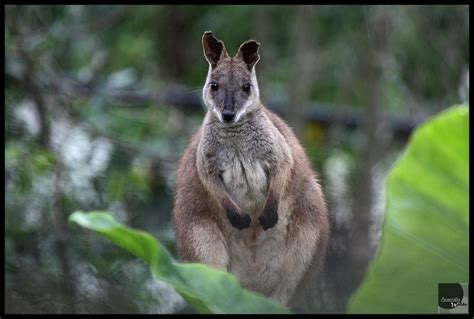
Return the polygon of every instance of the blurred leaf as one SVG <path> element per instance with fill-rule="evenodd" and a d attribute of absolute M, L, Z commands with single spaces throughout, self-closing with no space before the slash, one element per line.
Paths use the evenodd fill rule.
<path fill-rule="evenodd" d="M 107 195 L 109 200 L 119 200 L 123 197 L 127 180 L 127 176 L 123 173 L 117 170 L 112 170 L 109 174 L 107 181 Z"/>
<path fill-rule="evenodd" d="M 122 200 L 124 197 L 129 198 L 133 197 L 144 202 L 150 195 L 150 178 L 143 169 L 138 168 L 134 168 L 125 173 L 123 170 L 117 169 L 111 170 L 107 179 L 107 195 L 109 200 Z"/>
<path fill-rule="evenodd" d="M 20 143 L 14 143 L 9 141 L 6 143 L 5 150 L 5 162 L 6 166 L 10 165 L 11 166 L 17 166 L 24 154 L 24 150 L 22 150 L 21 145 L 18 144 Z"/>
<path fill-rule="evenodd" d="M 50 170 L 56 165 L 57 161 L 55 155 L 50 152 L 46 150 L 41 149 L 37 149 L 32 155 L 32 160 L 36 173 L 41 175 Z"/>
<path fill-rule="evenodd" d="M 142 259 L 149 264 L 154 278 L 164 281 L 172 286 L 192 305 L 201 313 L 290 313 L 287 309 L 276 302 L 242 288 L 234 276 L 226 272 L 217 270 L 207 265 L 192 263 L 186 264 L 176 262 L 155 238 L 146 232 L 130 229 L 120 224 L 109 213 L 97 212 L 86 213 L 79 211 L 69 217 L 69 222 L 74 222 L 83 227 L 96 231 L 116 244 Z"/>
<path fill-rule="evenodd" d="M 387 184 L 387 207 L 383 238 L 379 255 L 369 272 L 365 282 L 352 298 L 349 309 L 350 313 L 437 313 L 438 283 L 461 283 L 469 281 L 468 259 L 469 211 L 469 106 L 455 106 L 441 113 L 417 129 L 410 141 L 404 154 L 390 173 Z"/>

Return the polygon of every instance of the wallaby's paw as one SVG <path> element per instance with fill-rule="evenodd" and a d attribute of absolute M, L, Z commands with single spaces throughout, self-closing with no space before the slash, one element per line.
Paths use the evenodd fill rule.
<path fill-rule="evenodd" d="M 278 203 L 275 196 L 273 192 L 270 192 L 262 212 L 258 219 L 260 224 L 265 231 L 269 229 L 274 227 L 277 224 L 278 220 Z"/>
<path fill-rule="evenodd" d="M 265 231 L 269 229 L 274 227 L 277 223 L 278 221 L 278 217 L 277 210 L 275 209 L 267 209 L 260 215 L 258 219 L 260 224 Z"/>
<path fill-rule="evenodd" d="M 233 227 L 238 229 L 241 230 L 249 227 L 250 225 L 251 219 L 249 215 L 247 214 L 239 214 L 235 212 L 231 211 L 227 211 L 227 216 L 229 220 Z"/>

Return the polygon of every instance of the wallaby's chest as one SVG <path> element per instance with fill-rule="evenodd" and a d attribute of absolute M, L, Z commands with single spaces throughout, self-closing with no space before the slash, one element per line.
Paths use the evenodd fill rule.
<path fill-rule="evenodd" d="M 253 224 L 258 223 L 257 218 L 260 214 L 265 201 L 270 181 L 269 177 L 274 169 L 279 165 L 281 160 L 288 157 L 288 148 L 284 139 L 268 118 L 261 114 L 254 114 L 254 116 L 243 120 L 235 126 L 226 126 L 217 121 L 205 123 L 201 143 L 201 159 L 207 174 L 216 175 L 222 180 L 225 190 L 230 197 L 243 211 L 251 216 Z"/>
<path fill-rule="evenodd" d="M 225 147 L 219 151 L 220 164 L 219 165 L 220 175 L 224 184 L 225 188 L 229 195 L 236 203 L 245 212 L 255 216 L 261 208 L 265 199 L 268 186 L 268 179 L 266 170 L 268 163 L 257 156 L 251 150 L 241 149 L 234 147 Z"/>

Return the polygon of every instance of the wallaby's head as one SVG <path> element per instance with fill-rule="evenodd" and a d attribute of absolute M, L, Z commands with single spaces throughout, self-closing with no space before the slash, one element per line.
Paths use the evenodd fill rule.
<path fill-rule="evenodd" d="M 203 98 L 205 103 L 209 110 L 215 114 L 222 123 L 237 123 L 243 115 L 256 109 L 259 105 L 259 90 L 255 70 L 255 66 L 259 59 L 258 50 L 260 44 L 252 39 L 243 43 L 234 57 L 229 57 L 223 42 L 216 39 L 210 31 L 204 33 L 202 40 L 204 55 L 209 63 L 209 69 L 206 81 L 203 90 Z"/>

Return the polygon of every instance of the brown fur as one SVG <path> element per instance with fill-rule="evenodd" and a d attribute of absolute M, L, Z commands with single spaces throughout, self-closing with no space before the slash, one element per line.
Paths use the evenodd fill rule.
<path fill-rule="evenodd" d="M 175 205 L 173 213 L 177 240 L 177 248 L 181 259 L 186 262 L 201 262 L 232 273 L 237 276 L 243 286 L 273 298 L 285 304 L 289 303 L 297 287 L 309 270 L 314 274 L 320 271 L 324 258 L 329 235 L 329 226 L 326 206 L 322 191 L 305 153 L 291 129 L 277 116 L 260 104 L 254 66 L 258 59 L 258 42 L 248 41 L 242 45 L 235 57 L 229 57 L 222 42 L 217 40 L 209 33 L 205 33 L 203 40 L 204 53 L 209 62 L 209 74 L 203 91 L 204 99 L 209 108 L 203 125 L 193 137 L 180 162 L 177 174 Z M 225 111 L 240 114 L 234 121 L 227 123 L 221 119 Z M 242 93 L 242 85 L 251 82 L 251 93 Z M 212 81 L 218 81 L 219 89 L 213 92 L 209 86 Z"/>

